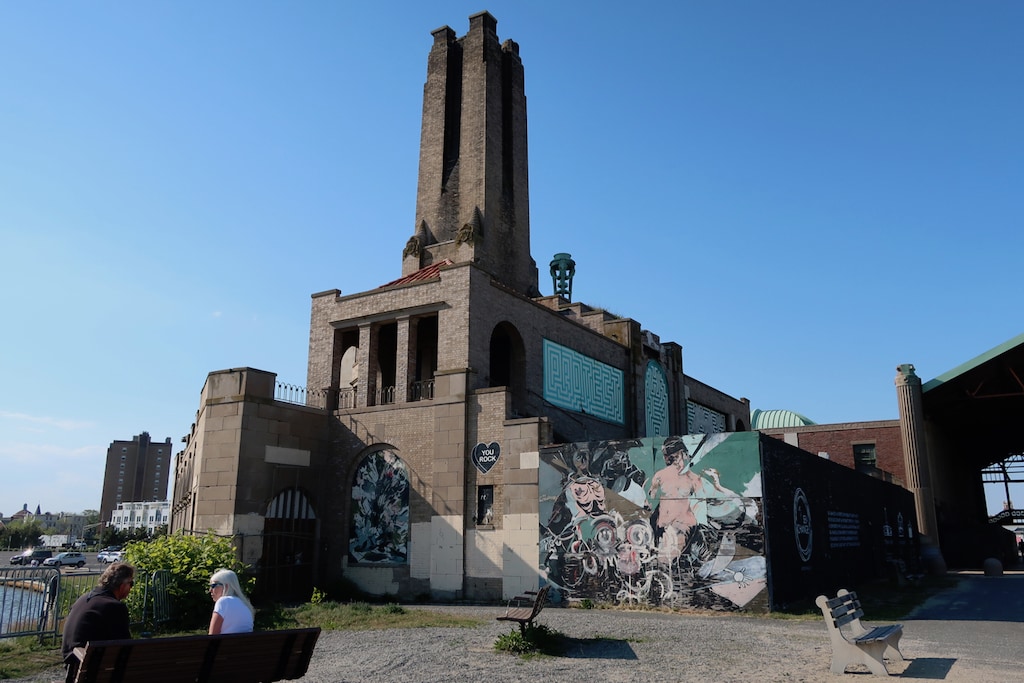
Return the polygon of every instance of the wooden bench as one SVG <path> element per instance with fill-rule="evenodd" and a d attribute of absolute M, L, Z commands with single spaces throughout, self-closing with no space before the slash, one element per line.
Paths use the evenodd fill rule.
<path fill-rule="evenodd" d="M 212 682 L 219 683 L 264 683 L 302 678 L 307 670 L 321 628 L 300 629 L 217 635 L 204 635 L 162 638 L 93 641 L 74 649 L 80 663 L 75 683 L 131 683 L 137 681 L 152 683 Z"/>
<path fill-rule="evenodd" d="M 820 607 L 830 636 L 833 654 L 831 673 L 843 674 L 849 664 L 865 664 L 874 675 L 889 675 L 883 660 L 888 659 L 901 662 L 905 661 L 899 649 L 899 641 L 902 635 L 902 625 L 898 624 L 872 627 L 861 622 L 864 613 L 856 593 L 841 588 L 834 599 L 823 595 L 816 597 L 816 604 Z"/>
<path fill-rule="evenodd" d="M 497 617 L 498 621 L 512 621 L 518 623 L 521 633 L 525 636 L 527 627 L 532 626 L 534 621 L 545 605 L 550 587 L 545 585 L 539 592 L 526 591 L 525 595 L 518 596 L 509 601 L 505 614 Z"/>

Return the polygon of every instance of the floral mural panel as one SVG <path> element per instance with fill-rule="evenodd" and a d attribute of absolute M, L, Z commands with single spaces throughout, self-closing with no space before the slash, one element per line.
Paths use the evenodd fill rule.
<path fill-rule="evenodd" d="M 391 451 L 378 451 L 367 455 L 357 469 L 351 491 L 353 510 L 350 532 L 349 556 L 352 561 L 364 564 L 404 564 L 408 562 L 408 551 L 410 534 L 409 521 L 409 502 L 410 486 L 406 465 Z"/>

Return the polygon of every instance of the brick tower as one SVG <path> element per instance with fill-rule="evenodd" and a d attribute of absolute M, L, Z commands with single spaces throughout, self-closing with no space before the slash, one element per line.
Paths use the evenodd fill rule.
<path fill-rule="evenodd" d="M 470 17 L 470 30 L 459 40 L 447 25 L 432 32 L 434 42 L 428 58 L 428 71 L 424 91 L 415 230 L 403 253 L 403 276 L 449 258 L 454 263 L 473 262 L 512 289 L 528 296 L 539 295 L 537 267 L 530 254 L 526 100 L 524 90 L 524 73 L 517 43 L 509 40 L 499 44 L 495 18 L 485 11 Z"/>

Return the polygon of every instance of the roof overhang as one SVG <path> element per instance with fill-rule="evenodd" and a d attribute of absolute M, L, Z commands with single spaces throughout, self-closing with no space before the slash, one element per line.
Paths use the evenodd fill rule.
<path fill-rule="evenodd" d="M 1024 333 L 924 384 L 922 388 L 925 419 L 957 445 L 959 456 L 967 459 L 972 467 L 981 469 L 1015 454 L 1024 453 L 1024 372 Z"/>

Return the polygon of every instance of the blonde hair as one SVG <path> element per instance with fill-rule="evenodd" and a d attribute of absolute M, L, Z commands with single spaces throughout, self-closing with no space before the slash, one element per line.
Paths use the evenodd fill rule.
<path fill-rule="evenodd" d="M 211 583 L 219 583 L 223 586 L 222 597 L 227 596 L 234 596 L 241 600 L 253 615 L 255 615 L 255 610 L 250 602 L 241 589 L 239 580 L 237 575 L 234 571 L 222 568 L 217 570 L 210 579 Z"/>

